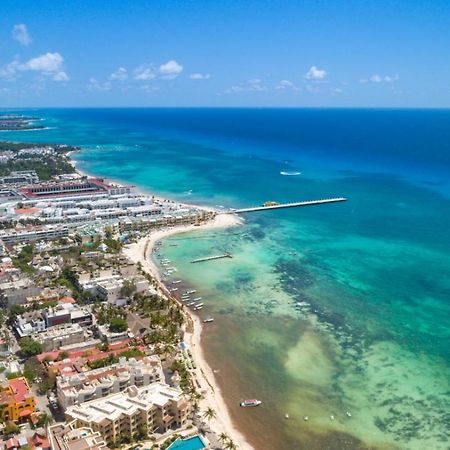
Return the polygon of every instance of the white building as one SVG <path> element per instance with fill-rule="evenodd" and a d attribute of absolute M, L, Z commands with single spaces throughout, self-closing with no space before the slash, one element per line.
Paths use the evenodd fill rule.
<path fill-rule="evenodd" d="M 154 383 L 146 387 L 140 388 L 133 386 L 123 392 L 69 407 L 65 413 L 67 420 L 75 420 L 78 427 L 88 427 L 99 432 L 107 443 L 113 443 L 121 436 L 133 436 L 141 427 L 145 427 L 149 433 L 156 432 L 164 433 L 171 429 L 176 429 L 185 425 L 192 408 L 180 389 L 173 388 L 163 383 Z"/>
<path fill-rule="evenodd" d="M 79 373 L 67 375 L 63 374 L 57 377 L 57 394 L 59 402 L 64 411 L 70 406 L 81 404 L 87 401 L 104 397 L 111 394 L 119 393 L 131 386 L 141 387 L 150 385 L 151 383 L 163 381 L 164 377 L 161 362 L 157 355 L 142 358 L 141 360 L 121 358 L 119 363 L 106 367 Z"/>
<path fill-rule="evenodd" d="M 62 325 L 54 326 L 38 333 L 33 333 L 31 336 L 32 339 L 42 344 L 44 353 L 45 352 L 57 350 L 63 346 L 82 342 L 86 340 L 86 336 L 82 327 L 78 324 L 64 324 Z"/>

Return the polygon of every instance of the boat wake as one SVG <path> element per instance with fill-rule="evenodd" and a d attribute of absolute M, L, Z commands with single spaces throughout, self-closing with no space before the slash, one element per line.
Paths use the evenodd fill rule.
<path fill-rule="evenodd" d="M 287 176 L 296 176 L 301 175 L 301 172 L 293 171 L 282 171 L 281 170 L 280 175 Z"/>

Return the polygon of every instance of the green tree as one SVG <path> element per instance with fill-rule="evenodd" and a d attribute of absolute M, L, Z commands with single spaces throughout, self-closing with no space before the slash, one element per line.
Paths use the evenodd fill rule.
<path fill-rule="evenodd" d="M 204 412 L 203 417 L 208 420 L 208 424 L 212 419 L 216 418 L 217 415 L 214 409 L 210 407 L 208 407 Z"/>
<path fill-rule="evenodd" d="M 37 424 L 38 427 L 42 427 L 45 428 L 47 427 L 53 423 L 53 419 L 51 415 L 47 414 L 46 412 L 42 412 L 39 417 Z"/>
<path fill-rule="evenodd" d="M 121 288 L 120 293 L 123 297 L 131 297 L 132 295 L 136 290 L 136 286 L 132 281 L 128 280 L 124 280 L 123 284 Z"/>
<path fill-rule="evenodd" d="M 34 356 L 39 354 L 42 353 L 43 349 L 42 344 L 36 341 L 35 341 L 29 337 L 25 337 L 20 339 L 19 344 L 20 347 L 22 352 L 27 356 Z"/>
<path fill-rule="evenodd" d="M 118 317 L 114 317 L 110 319 L 109 328 L 110 331 L 118 333 L 126 331 L 128 327 L 127 322 L 124 318 Z"/>
<path fill-rule="evenodd" d="M 15 435 L 19 434 L 20 430 L 20 428 L 13 422 L 9 421 L 5 426 L 3 430 L 3 434 L 6 436 L 11 435 Z"/>

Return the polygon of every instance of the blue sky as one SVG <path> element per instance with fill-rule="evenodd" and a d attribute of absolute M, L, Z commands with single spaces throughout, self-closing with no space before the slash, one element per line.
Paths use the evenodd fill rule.
<path fill-rule="evenodd" d="M 322 0 L 318 1 L 264 0 L 182 0 L 128 0 L 1 0 L 0 5 L 0 106 L 333 106 L 450 107 L 450 1 L 384 1 Z"/>

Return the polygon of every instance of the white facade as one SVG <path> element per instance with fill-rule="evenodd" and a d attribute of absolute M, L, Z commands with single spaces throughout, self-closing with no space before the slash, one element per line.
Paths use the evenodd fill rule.
<path fill-rule="evenodd" d="M 145 357 L 141 360 L 121 358 L 118 364 L 102 368 L 65 376 L 63 372 L 62 375 L 57 377 L 57 394 L 59 402 L 64 411 L 70 406 L 81 404 L 87 401 L 104 397 L 108 395 L 121 392 L 130 386 L 136 386 L 141 387 L 150 385 L 152 383 L 164 380 L 160 358 L 155 355 L 153 356 Z"/>

